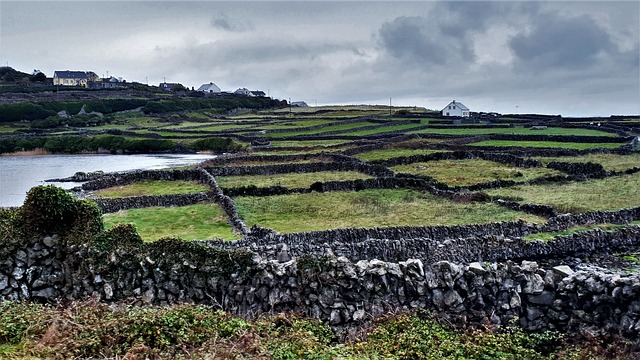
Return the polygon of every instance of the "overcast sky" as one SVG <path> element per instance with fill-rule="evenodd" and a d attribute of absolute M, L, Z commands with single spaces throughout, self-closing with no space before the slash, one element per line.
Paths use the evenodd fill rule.
<path fill-rule="evenodd" d="M 195 87 L 212 81 L 227 92 L 241 87 L 268 92 L 272 97 L 316 104 L 389 104 L 423 106 L 438 111 L 454 98 L 475 111 L 560 114 L 567 116 L 602 116 L 640 113 L 640 1 L 603 2 L 529 1 L 470 2 L 432 1 L 401 2 L 357 1 L 336 2 L 208 1 L 187 2 L 153 1 L 48 1 L 42 2 L 1 0 L 0 5 L 0 62 L 27 73 L 38 68 L 50 77 L 55 70 L 87 70 L 156 85 L 164 80 Z"/>

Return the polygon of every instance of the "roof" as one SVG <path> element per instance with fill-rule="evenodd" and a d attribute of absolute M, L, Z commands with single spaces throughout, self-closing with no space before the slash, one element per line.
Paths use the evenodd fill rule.
<path fill-rule="evenodd" d="M 215 84 L 211 82 L 208 84 L 204 84 L 200 86 L 197 90 L 198 91 L 208 91 L 212 90 L 215 92 L 220 92 L 220 88 Z"/>
<path fill-rule="evenodd" d="M 454 100 L 448 104 L 443 110 L 447 110 L 448 106 L 453 105 L 457 105 L 459 109 L 464 110 L 468 110 L 470 109 L 463 104 Z"/>
<path fill-rule="evenodd" d="M 66 70 L 68 71 L 55 71 L 54 73 L 54 77 L 63 78 L 81 79 L 85 79 L 90 77 L 90 73 L 89 72 L 81 71 L 70 71 Z"/>
<path fill-rule="evenodd" d="M 267 95 L 262 91 L 258 90 L 256 91 L 250 91 L 250 93 L 256 96 L 263 96 Z"/>

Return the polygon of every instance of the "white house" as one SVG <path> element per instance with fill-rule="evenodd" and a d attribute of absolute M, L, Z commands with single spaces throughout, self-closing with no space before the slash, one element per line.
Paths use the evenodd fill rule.
<path fill-rule="evenodd" d="M 207 93 L 219 93 L 222 91 L 221 90 L 217 85 L 212 82 L 208 83 L 210 84 L 204 84 L 200 86 L 197 90 L 197 91 Z"/>
<path fill-rule="evenodd" d="M 81 71 L 71 71 L 68 70 L 64 71 L 55 71 L 53 78 L 53 85 L 73 86 L 77 86 L 88 87 L 89 83 L 93 82 L 100 81 L 100 77 L 93 72 Z"/>
<path fill-rule="evenodd" d="M 444 116 L 461 117 L 469 117 L 470 115 L 470 110 L 463 104 L 454 100 L 446 106 L 442 111 L 442 115 Z"/>

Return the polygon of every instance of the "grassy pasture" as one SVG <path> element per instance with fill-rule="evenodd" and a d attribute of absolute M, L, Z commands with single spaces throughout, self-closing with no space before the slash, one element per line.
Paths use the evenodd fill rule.
<path fill-rule="evenodd" d="M 337 172 L 327 171 L 322 172 L 306 173 L 295 173 L 268 175 L 236 176 L 225 176 L 217 177 L 216 179 L 220 187 L 224 187 L 228 188 L 254 185 L 258 187 L 264 187 L 277 185 L 292 188 L 307 188 L 312 184 L 319 181 L 339 181 L 363 179 L 369 179 L 371 176 L 354 171 Z"/>
<path fill-rule="evenodd" d="M 133 223 L 144 241 L 154 241 L 164 237 L 179 237 L 186 240 L 198 240 L 218 238 L 233 240 L 240 238 L 237 234 L 233 232 L 227 216 L 217 204 L 203 204 L 205 203 L 179 207 L 155 207 L 139 209 L 132 209 L 103 215 L 105 228 L 109 229 L 118 223 Z"/>
<path fill-rule="evenodd" d="M 408 131 L 409 134 L 438 134 L 461 135 L 474 135 L 497 134 L 533 135 L 561 135 L 584 136 L 603 136 L 614 137 L 617 135 L 610 133 L 596 130 L 576 128 L 558 128 L 550 127 L 546 129 L 538 130 L 533 130 L 528 127 L 516 127 L 510 128 L 496 127 L 494 128 L 448 128 L 444 129 L 440 128 L 432 128 L 413 131 Z"/>
<path fill-rule="evenodd" d="M 342 135 L 353 136 L 364 136 L 377 134 L 389 132 L 396 131 L 408 130 L 417 127 L 422 126 L 422 124 L 403 124 L 399 125 L 394 125 L 386 126 L 374 129 L 364 130 L 345 133 Z"/>
<path fill-rule="evenodd" d="M 218 166 L 259 166 L 270 165 L 287 164 L 292 163 L 291 161 L 275 160 L 253 161 L 243 160 L 241 159 L 235 160 L 231 158 L 223 164 L 215 165 Z M 332 162 L 331 158 L 316 157 L 303 160 L 296 160 L 295 163 L 321 163 Z"/>
<path fill-rule="evenodd" d="M 271 138 L 286 137 L 302 135 L 313 135 L 333 131 L 347 130 L 359 128 L 378 124 L 367 122 L 359 122 L 357 123 L 351 123 L 338 125 L 334 125 L 325 127 L 318 129 L 308 130 L 304 130 L 297 132 L 292 132 L 270 133 L 264 135 Z"/>
<path fill-rule="evenodd" d="M 625 144 L 622 143 L 582 143 L 564 142 L 542 141 L 526 141 L 504 140 L 489 140 L 468 144 L 471 146 L 482 146 L 505 147 L 522 147 L 545 148 L 562 148 L 582 150 L 582 149 L 601 148 L 617 148 Z"/>
<path fill-rule="evenodd" d="M 391 169 L 396 172 L 402 172 L 430 176 L 441 182 L 451 186 L 466 186 L 496 180 L 510 180 L 522 182 L 546 175 L 560 175 L 561 173 L 555 170 L 546 168 L 521 168 L 513 167 L 500 163 L 479 159 L 467 159 L 463 160 L 443 160 L 394 166 Z"/>
<path fill-rule="evenodd" d="M 117 198 L 139 196 L 164 195 L 175 194 L 186 194 L 204 192 L 210 189 L 207 186 L 195 181 L 184 181 L 178 180 L 174 181 L 160 180 L 146 180 L 126 185 L 102 189 L 95 192 L 93 196 L 104 198 Z"/>
<path fill-rule="evenodd" d="M 571 157 L 534 157 L 539 160 L 545 165 L 553 161 L 568 162 L 591 162 L 600 164 L 608 171 L 621 171 L 635 167 L 640 167 L 640 153 L 627 155 L 607 154 L 589 154 L 581 156 Z"/>
<path fill-rule="evenodd" d="M 393 148 L 384 149 L 374 150 L 353 155 L 353 157 L 366 161 L 382 160 L 386 160 L 391 158 L 400 157 L 410 156 L 415 155 L 424 155 L 439 152 L 444 152 L 444 150 L 435 150 L 413 149 Z"/>
<path fill-rule="evenodd" d="M 562 212 L 578 213 L 593 210 L 612 210 L 640 206 L 640 173 L 619 176 L 581 182 L 576 182 L 560 185 L 555 184 L 539 185 L 521 185 L 508 188 L 487 190 L 488 195 L 513 198 L 532 203 L 550 205 Z"/>
<path fill-rule="evenodd" d="M 508 210 L 491 203 L 457 203 L 441 198 L 411 190 L 401 189 L 391 190 L 366 190 L 358 192 L 338 192 L 299 194 L 272 196 L 268 198 L 260 197 L 238 197 L 234 199 L 240 216 L 250 226 L 256 224 L 272 228 L 283 233 L 355 227 L 377 227 L 410 225 L 414 226 L 427 225 L 447 225 L 481 223 L 522 219 L 533 222 L 542 222 L 541 218 L 519 212 Z"/>
<path fill-rule="evenodd" d="M 351 142 L 348 140 L 298 140 L 300 141 L 292 140 L 288 140 L 284 141 L 272 141 L 271 144 L 274 147 L 310 147 L 321 146 L 325 147 L 343 144 Z"/>

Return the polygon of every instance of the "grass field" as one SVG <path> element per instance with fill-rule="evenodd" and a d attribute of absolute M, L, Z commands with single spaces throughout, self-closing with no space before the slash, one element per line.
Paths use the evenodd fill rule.
<path fill-rule="evenodd" d="M 422 124 L 404 124 L 400 125 L 394 125 L 386 126 L 374 129 L 364 130 L 345 133 L 342 135 L 351 136 L 364 136 L 396 131 L 408 130 L 417 127 L 422 126 Z"/>
<path fill-rule="evenodd" d="M 239 159 L 236 161 L 230 159 L 223 164 L 217 165 L 215 166 L 263 166 L 268 165 L 289 164 L 292 162 L 290 161 L 275 160 L 269 161 L 270 160 L 260 161 L 244 161 Z M 331 158 L 317 157 L 313 157 L 305 160 L 296 160 L 295 163 L 321 163 L 332 162 Z"/>
<path fill-rule="evenodd" d="M 553 161 L 568 162 L 591 162 L 600 164 L 608 171 L 621 171 L 635 167 L 640 167 L 640 153 L 637 153 L 628 155 L 604 154 L 590 154 L 581 156 L 569 157 L 535 157 L 545 165 Z"/>
<path fill-rule="evenodd" d="M 204 192 L 210 189 L 207 186 L 195 181 L 186 181 L 148 180 L 126 185 L 102 189 L 95 192 L 93 196 L 107 198 L 115 198 L 139 196 L 161 195 L 176 194 L 184 194 Z"/>
<path fill-rule="evenodd" d="M 377 125 L 379 124 L 368 122 L 359 122 L 357 123 L 350 123 L 338 125 L 333 125 L 325 127 L 319 129 L 307 130 L 303 130 L 296 132 L 288 132 L 270 133 L 264 135 L 271 138 L 288 137 L 302 135 L 312 135 L 319 134 L 327 132 L 336 131 L 355 129 L 368 126 Z"/>
<path fill-rule="evenodd" d="M 268 175 L 236 176 L 225 176 L 217 177 L 216 179 L 220 187 L 224 187 L 228 188 L 235 187 L 254 185 L 258 187 L 264 187 L 277 185 L 292 188 L 306 188 L 315 182 L 322 181 L 338 181 L 364 179 L 369 179 L 371 176 L 354 171 L 337 172 L 327 171 L 322 172 L 306 173 L 295 173 Z"/>
<path fill-rule="evenodd" d="M 471 146 L 482 146 L 505 147 L 522 147 L 545 148 L 565 148 L 582 150 L 580 149 L 603 148 L 617 148 L 625 144 L 623 143 L 583 143 L 563 142 L 541 141 L 525 141 L 503 140 L 489 140 L 468 144 Z"/>
<path fill-rule="evenodd" d="M 217 204 L 196 204 L 182 207 L 155 207 L 139 209 L 132 209 L 103 215 L 105 228 L 109 229 L 118 223 L 133 223 L 136 227 L 139 234 L 145 242 L 154 241 L 164 237 L 177 237 L 187 240 L 200 240 L 218 238 L 233 240 L 240 238 L 237 234 L 232 232 L 232 228 L 228 221 L 228 217 Z"/>
<path fill-rule="evenodd" d="M 366 190 L 358 192 L 338 192 L 299 194 L 265 197 L 238 197 L 234 199 L 240 216 L 250 226 L 257 224 L 285 233 L 330 229 L 334 228 L 404 226 L 469 224 L 522 219 L 533 222 L 540 222 L 544 220 L 535 216 L 509 210 L 490 203 L 473 203 L 461 204 L 430 195 L 411 190 L 397 190 Z"/>
<path fill-rule="evenodd" d="M 386 160 L 392 158 L 398 157 L 402 157 L 416 155 L 424 155 L 439 152 L 444 152 L 444 150 L 435 150 L 413 149 L 390 148 L 388 149 L 384 149 L 374 150 L 353 155 L 352 156 L 365 161 Z"/>
<path fill-rule="evenodd" d="M 528 127 L 517 127 L 509 128 L 497 127 L 495 128 L 445 128 L 447 129 L 435 128 L 424 129 L 413 131 L 408 131 L 409 134 L 438 134 L 461 135 L 473 135 L 496 134 L 534 135 L 561 135 L 584 136 L 604 136 L 613 137 L 617 135 L 602 131 L 588 129 L 560 128 L 555 128 L 551 127 L 541 130 L 532 130 Z"/>
<path fill-rule="evenodd" d="M 349 143 L 349 140 L 302 140 L 298 141 L 292 140 L 290 141 L 272 141 L 271 143 L 273 147 L 307 147 L 322 146 L 324 147 Z"/>
<path fill-rule="evenodd" d="M 640 206 L 640 172 L 632 175 L 625 175 L 581 182 L 575 182 L 562 185 L 551 184 L 547 185 L 524 185 L 508 188 L 489 190 L 485 191 L 492 196 L 516 198 L 530 203 L 550 205 L 562 212 L 578 213 L 593 210 L 610 210 Z"/>
<path fill-rule="evenodd" d="M 561 173 L 555 170 L 541 167 L 539 168 L 521 168 L 513 167 L 500 163 L 479 159 L 466 159 L 464 160 L 443 160 L 395 166 L 391 168 L 394 172 L 399 172 L 430 176 L 439 181 L 451 186 L 466 186 L 496 180 L 510 180 L 521 182 L 548 175 L 560 175 Z"/>

